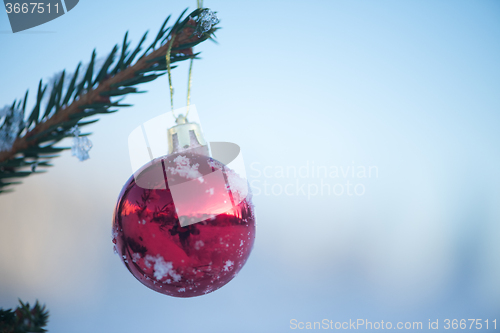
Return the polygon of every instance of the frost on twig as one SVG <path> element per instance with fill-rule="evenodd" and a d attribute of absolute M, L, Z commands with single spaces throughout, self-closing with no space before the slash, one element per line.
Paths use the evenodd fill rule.
<path fill-rule="evenodd" d="M 212 29 L 213 26 L 219 23 L 219 20 L 215 13 L 209 9 L 204 9 L 206 10 L 203 10 L 199 17 L 197 21 L 197 26 L 195 32 L 196 35 L 200 38 L 206 32 Z"/>

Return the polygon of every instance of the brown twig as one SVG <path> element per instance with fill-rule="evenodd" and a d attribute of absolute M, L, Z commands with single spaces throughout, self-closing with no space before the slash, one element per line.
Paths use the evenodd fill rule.
<path fill-rule="evenodd" d="M 115 75 L 104 80 L 94 89 L 88 91 L 80 95 L 78 100 L 74 100 L 71 104 L 62 107 L 59 111 L 45 121 L 38 124 L 31 130 L 22 137 L 18 137 L 9 151 L 0 152 L 0 162 L 14 158 L 18 153 L 32 146 L 38 145 L 38 139 L 28 140 L 31 137 L 48 129 L 53 126 L 69 120 L 71 115 L 83 112 L 82 106 L 96 103 L 103 102 L 106 97 L 101 96 L 101 93 L 112 90 L 112 85 L 134 77 L 136 72 L 147 68 L 153 65 L 152 59 L 165 55 L 169 46 L 170 40 L 163 45 L 149 54 L 141 58 L 134 64 L 121 71 Z M 180 45 L 194 42 L 199 38 L 193 35 L 194 30 L 189 24 L 185 28 L 177 33 L 172 46 L 174 48 Z M 188 54 L 192 54 L 192 48 L 179 51 Z"/>

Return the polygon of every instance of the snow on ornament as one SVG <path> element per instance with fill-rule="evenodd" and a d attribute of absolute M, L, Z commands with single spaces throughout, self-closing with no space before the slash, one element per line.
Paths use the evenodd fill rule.
<path fill-rule="evenodd" d="M 219 289 L 234 278 L 248 259 L 254 243 L 255 233 L 255 216 L 247 181 L 242 170 L 243 163 L 238 145 L 226 142 L 210 143 L 212 158 L 209 153 L 209 146 L 203 138 L 199 124 L 181 115 L 176 118 L 176 124 L 165 131 L 152 131 L 151 126 L 162 127 L 165 118 L 158 117 L 138 128 L 129 139 L 129 148 L 149 157 L 146 163 L 133 174 L 122 189 L 114 212 L 113 227 L 113 241 L 116 251 L 130 272 L 144 285 L 158 292 L 175 297 L 190 297 L 203 295 Z M 166 142 L 150 139 L 161 137 L 166 134 Z M 161 156 L 164 149 L 169 151 Z"/>

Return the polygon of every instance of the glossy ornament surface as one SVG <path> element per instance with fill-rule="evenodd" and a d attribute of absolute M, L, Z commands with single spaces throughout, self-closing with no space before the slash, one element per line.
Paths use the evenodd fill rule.
<path fill-rule="evenodd" d="M 113 241 L 115 249 L 130 272 L 142 283 L 153 290 L 167 295 L 179 297 L 190 297 L 202 295 L 217 290 L 235 277 L 247 260 L 253 247 L 255 235 L 255 219 L 251 197 L 246 181 L 224 165 L 208 156 L 197 154 L 187 151 L 164 156 L 153 160 L 137 172 L 127 181 L 120 194 L 113 218 Z"/>

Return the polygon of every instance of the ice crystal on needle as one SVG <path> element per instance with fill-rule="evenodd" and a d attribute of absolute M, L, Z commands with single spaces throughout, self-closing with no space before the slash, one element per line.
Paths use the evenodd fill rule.
<path fill-rule="evenodd" d="M 13 144 L 16 139 L 19 132 L 24 125 L 24 112 L 20 109 L 12 108 L 9 106 L 4 106 L 0 111 L 0 120 L 4 119 L 0 129 L 0 152 L 4 151 L 8 151 L 12 148 Z"/>
<path fill-rule="evenodd" d="M 88 152 L 92 147 L 92 142 L 86 137 L 80 137 L 80 130 L 78 124 L 69 130 L 69 133 L 74 135 L 73 144 L 71 148 L 72 156 L 76 156 L 81 162 L 90 158 Z"/>
<path fill-rule="evenodd" d="M 197 25 L 195 33 L 200 38 L 205 32 L 209 31 L 212 27 L 218 23 L 219 23 L 219 20 L 214 12 L 208 9 L 204 9 L 201 13 L 197 21 Z"/>

